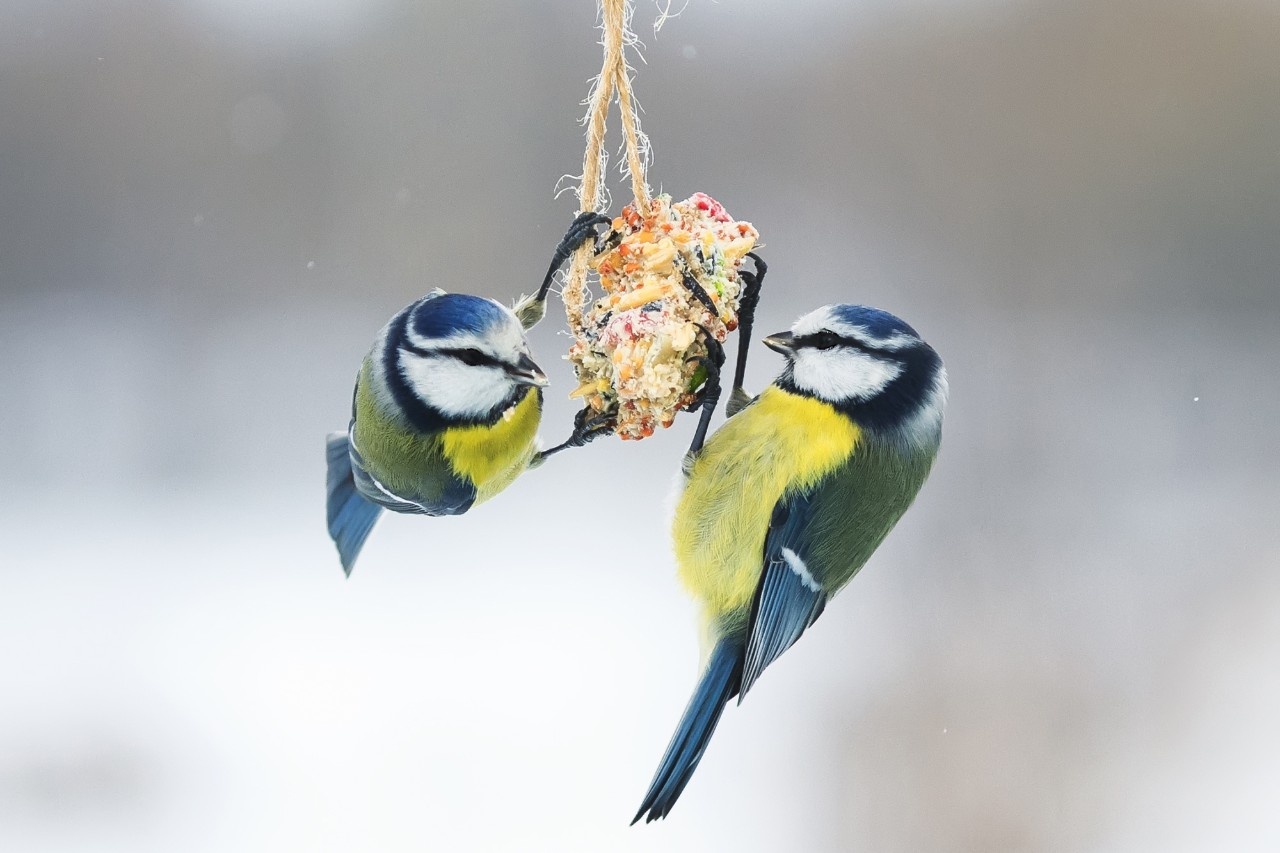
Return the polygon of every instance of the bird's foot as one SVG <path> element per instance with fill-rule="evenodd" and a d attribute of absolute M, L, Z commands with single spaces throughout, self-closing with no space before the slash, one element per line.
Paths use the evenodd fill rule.
<path fill-rule="evenodd" d="M 569 257 L 589 240 L 593 242 L 594 251 L 597 255 L 608 243 L 608 237 L 602 242 L 598 227 L 611 223 L 610 217 L 595 211 L 586 211 L 577 215 L 556 248 L 547 272 L 536 294 L 520 300 L 513 310 L 525 330 L 532 328 L 545 317 L 547 296 L 556 273 Z"/>
<path fill-rule="evenodd" d="M 534 466 L 539 465 L 551 456 L 564 450 L 583 446 L 603 436 L 611 434 L 616 430 L 616 416 L 596 412 L 588 407 L 581 410 L 575 415 L 574 428 L 569 438 L 560 444 L 539 453 L 535 459 Z"/>

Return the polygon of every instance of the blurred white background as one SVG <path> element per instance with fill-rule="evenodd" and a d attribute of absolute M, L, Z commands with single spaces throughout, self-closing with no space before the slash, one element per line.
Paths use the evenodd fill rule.
<path fill-rule="evenodd" d="M 693 419 L 641 444 L 599 442 L 526 477 L 495 502 L 459 519 L 386 518 L 347 582 L 323 529 L 323 434 L 345 424 L 354 372 L 374 333 L 395 310 L 435 285 L 511 299 L 535 286 L 574 206 L 554 185 L 581 166 L 580 102 L 600 62 L 591 2 L 438 3 L 433 0 L 4 0 L 0 15 L 0 850 L 39 851 L 1273 851 L 1280 848 L 1280 487 L 1275 432 L 1280 403 L 1280 5 L 1256 0 L 920 0 L 784 3 L 694 0 L 654 38 L 655 6 L 641 2 L 635 22 L 647 47 L 636 85 L 655 148 L 652 183 L 681 197 L 703 189 L 761 228 L 771 269 L 758 330 L 781 330 L 800 312 L 834 300 L 873 303 L 907 317 L 947 358 L 953 391 L 941 461 L 913 511 L 815 627 L 724 720 L 699 771 L 666 823 L 627 827 L 697 676 L 697 631 L 668 554 L 663 507 Z M 571 422 L 570 379 L 554 312 L 532 339 L 554 379 L 544 437 L 558 441 Z M 777 358 L 762 349 L 752 360 L 752 387 L 768 382 Z"/>

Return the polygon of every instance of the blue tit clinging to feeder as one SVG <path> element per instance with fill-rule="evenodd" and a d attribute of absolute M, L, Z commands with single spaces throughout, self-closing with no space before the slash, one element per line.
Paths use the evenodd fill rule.
<path fill-rule="evenodd" d="M 770 387 L 700 446 L 697 441 L 684 462 L 687 479 L 675 512 L 673 535 L 680 579 L 701 604 L 707 653 L 704 671 L 635 819 L 665 817 L 691 777 L 729 700 L 744 696 L 765 668 L 787 650 L 821 614 L 827 601 L 862 567 L 909 506 L 931 470 L 939 445 L 948 384 L 941 358 L 907 323 L 884 311 L 854 305 L 834 305 L 804 315 L 790 331 L 765 338 L 764 343 L 786 357 L 786 367 Z"/>
<path fill-rule="evenodd" d="M 523 471 L 563 448 L 581 446 L 610 428 L 580 416 L 569 440 L 543 452 L 536 445 L 546 376 L 532 358 L 524 331 L 543 317 L 542 307 L 554 272 L 579 245 L 596 237 L 595 228 L 609 219 L 595 214 L 579 215 L 558 247 L 539 294 L 523 301 L 514 311 L 491 299 L 435 290 L 398 312 L 378 334 L 357 375 L 349 431 L 330 434 L 327 441 L 327 522 L 344 570 L 348 575 L 381 510 L 432 516 L 459 515 L 508 487 Z"/>

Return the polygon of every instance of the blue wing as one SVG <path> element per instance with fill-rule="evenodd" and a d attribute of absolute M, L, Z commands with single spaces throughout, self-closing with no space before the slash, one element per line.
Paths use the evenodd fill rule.
<path fill-rule="evenodd" d="M 765 541 L 763 571 L 751 612 L 739 699 L 739 703 L 763 670 L 787 650 L 822 613 L 827 597 L 821 585 L 808 568 L 805 529 L 811 501 L 811 494 L 783 495 L 775 506 Z"/>
<path fill-rule="evenodd" d="M 356 468 L 351 457 L 347 432 L 329 434 L 327 441 L 327 516 L 328 530 L 338 550 L 344 572 L 349 576 L 356 560 L 368 536 L 381 513 L 381 507 L 365 499 L 358 487 Z"/>

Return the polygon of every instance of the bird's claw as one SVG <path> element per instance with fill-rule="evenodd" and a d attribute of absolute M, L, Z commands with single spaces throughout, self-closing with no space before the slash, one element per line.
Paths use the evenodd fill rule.
<path fill-rule="evenodd" d="M 589 414 L 594 411 L 586 406 L 575 415 L 574 428 L 571 440 L 576 442 L 575 446 L 582 446 L 603 436 L 611 434 L 616 430 L 616 416 L 603 413 Z"/>
<path fill-rule="evenodd" d="M 721 368 L 725 361 L 725 355 L 723 346 L 708 329 L 699 325 L 703 333 L 702 340 L 707 350 L 706 354 L 690 357 L 684 363 L 701 365 L 706 371 L 706 377 L 701 387 L 696 393 L 696 398 L 685 410 L 690 412 L 697 411 L 710 399 L 712 406 L 717 402 L 721 392 L 720 378 Z"/>
<path fill-rule="evenodd" d="M 719 309 L 707 291 L 701 285 L 687 267 L 681 267 L 681 279 L 683 284 L 702 305 L 710 312 L 713 317 L 720 317 Z"/>
<path fill-rule="evenodd" d="M 607 215 L 594 211 L 584 211 L 576 216 L 555 250 L 547 272 L 536 294 L 519 301 L 513 310 L 526 332 L 544 318 L 546 312 L 545 303 L 556 272 L 578 249 L 590 240 L 593 244 L 593 251 L 597 254 L 603 250 L 601 245 L 608 246 L 614 232 L 602 242 L 597 227 L 613 222 Z"/>
<path fill-rule="evenodd" d="M 557 256 L 563 255 L 562 262 L 590 239 L 598 245 L 601 236 L 596 229 L 601 225 L 611 224 L 612 219 L 606 215 L 595 211 L 584 211 L 576 216 L 557 249 Z"/>
<path fill-rule="evenodd" d="M 710 330 L 700 324 L 696 324 L 703 334 L 703 342 L 708 352 L 707 357 L 713 360 L 717 369 L 723 366 L 725 359 L 725 354 L 723 345 Z"/>
<path fill-rule="evenodd" d="M 569 438 L 561 444 L 540 452 L 532 463 L 534 467 L 542 464 L 548 457 L 567 449 L 581 447 L 603 436 L 611 434 L 616 430 L 616 416 L 602 413 L 593 414 L 593 410 L 587 407 L 576 413 L 574 420 L 574 428 Z"/>

